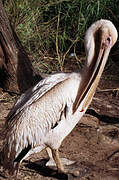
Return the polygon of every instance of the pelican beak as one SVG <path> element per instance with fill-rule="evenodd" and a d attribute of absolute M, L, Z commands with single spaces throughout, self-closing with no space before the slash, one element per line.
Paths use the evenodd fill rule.
<path fill-rule="evenodd" d="M 74 103 L 73 110 L 73 114 L 77 109 L 79 106 L 80 112 L 81 112 L 85 111 L 90 103 L 94 94 L 100 78 L 101 76 L 106 63 L 110 50 L 112 46 L 112 41 L 111 36 L 106 37 L 107 34 L 106 29 L 101 29 L 101 42 L 98 43 L 100 44 L 95 47 L 95 53 L 91 63 L 90 67 L 87 68 L 85 72 L 83 78 L 82 76 L 82 81 L 78 91 L 76 99 Z M 89 72 L 86 72 L 87 71 Z"/>
<path fill-rule="evenodd" d="M 111 47 L 113 46 L 112 37 L 110 36 L 107 28 L 103 28 L 101 27 L 99 31 L 101 35 L 100 34 L 101 38 L 100 37 L 101 41 L 101 43 L 100 41 L 98 47 L 97 45 L 97 50 L 95 46 L 95 53 L 94 58 L 93 62 L 94 60 L 93 66 L 91 70 L 93 72 L 92 75 L 91 79 L 95 79 L 98 75 L 99 78 L 101 74 L 102 73 L 108 57 Z M 93 80 L 92 83 L 93 85 Z"/>

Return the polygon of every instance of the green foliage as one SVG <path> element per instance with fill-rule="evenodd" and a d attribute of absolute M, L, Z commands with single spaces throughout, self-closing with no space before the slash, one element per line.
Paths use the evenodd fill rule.
<path fill-rule="evenodd" d="M 59 70 L 63 70 L 65 62 L 66 57 L 70 54 L 75 51 L 80 57 L 84 51 L 84 47 L 83 42 L 84 38 L 84 34 L 87 28 L 95 21 L 102 18 L 110 19 L 116 26 L 118 30 L 119 26 L 119 9 L 118 11 L 119 4 L 119 0 L 114 0 L 116 1 L 110 0 L 4 0 L 4 6 L 6 10 L 9 17 L 10 21 L 14 28 L 20 40 L 30 56 L 32 56 L 32 59 L 36 61 L 39 66 L 40 70 L 44 67 L 44 71 L 48 71 L 49 73 L 55 69 Z M 51 57 L 47 62 L 46 57 Z"/>

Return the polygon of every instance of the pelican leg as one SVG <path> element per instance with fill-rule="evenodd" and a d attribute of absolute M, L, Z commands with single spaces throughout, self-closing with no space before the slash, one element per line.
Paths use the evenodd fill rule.
<path fill-rule="evenodd" d="M 53 158 L 55 161 L 57 168 L 58 172 L 61 173 L 65 173 L 64 168 L 59 156 L 59 152 L 58 149 L 52 149 L 52 154 Z"/>
<path fill-rule="evenodd" d="M 46 163 L 46 166 L 56 166 L 56 164 L 53 157 L 52 152 L 52 150 L 48 147 L 47 146 L 46 150 L 49 157 L 49 161 Z M 67 166 L 71 165 L 75 163 L 75 161 L 72 161 L 68 159 L 64 158 L 60 158 L 61 163 L 63 166 Z"/>
<path fill-rule="evenodd" d="M 49 157 L 49 158 L 50 161 L 54 161 L 52 154 L 52 152 L 50 148 L 48 147 L 47 146 L 46 150 Z"/>

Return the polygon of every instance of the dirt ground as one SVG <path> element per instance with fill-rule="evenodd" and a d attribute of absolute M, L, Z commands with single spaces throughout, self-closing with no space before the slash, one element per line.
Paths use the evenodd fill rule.
<path fill-rule="evenodd" d="M 71 175 L 66 175 L 58 174 L 55 167 L 46 167 L 45 165 L 47 161 L 47 155 L 45 151 L 31 156 L 30 158 L 24 161 L 20 167 L 20 171 L 17 179 L 27 180 L 31 179 L 32 180 L 44 180 L 65 179 L 96 180 L 119 180 L 119 128 L 119 98 L 118 91 L 111 91 L 110 88 L 115 88 L 119 87 L 119 79 L 113 78 L 105 78 L 105 75 L 102 77 L 94 98 L 88 110 L 88 111 L 77 125 L 72 132 L 63 142 L 60 148 L 60 156 L 75 161 L 74 165 L 66 166 L 65 165 L 65 169 L 70 170 L 77 170 L 80 172 L 78 178 Z M 5 118 L 10 110 L 15 101 L 15 97 L 10 95 L 7 93 L 0 91 L 0 128 L 2 128 L 4 124 Z M 4 180 L 5 179 L 3 171 L 1 166 L 0 171 L 0 180 Z M 0 142 L 0 146 L 2 146 L 2 142 Z"/>

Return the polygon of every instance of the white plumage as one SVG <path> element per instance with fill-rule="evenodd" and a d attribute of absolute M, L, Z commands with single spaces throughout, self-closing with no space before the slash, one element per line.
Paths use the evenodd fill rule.
<path fill-rule="evenodd" d="M 88 30 L 85 37 L 86 59 L 85 67 L 81 72 L 65 73 L 61 73 L 53 74 L 47 77 L 41 81 L 35 86 L 26 91 L 20 98 L 14 106 L 8 115 L 5 126 L 5 132 L 6 137 L 4 142 L 3 151 L 3 163 L 5 168 L 8 169 L 10 174 L 14 174 L 14 171 L 18 169 L 20 162 L 31 154 L 38 152 L 45 148 L 50 147 L 52 151 L 54 159 L 57 165 L 59 171 L 64 171 L 64 170 L 58 155 L 58 150 L 63 140 L 72 130 L 81 118 L 85 112 L 89 105 L 91 101 L 108 57 L 111 48 L 117 40 L 117 32 L 115 27 L 110 21 L 106 20 L 100 20 L 93 24 Z"/>

